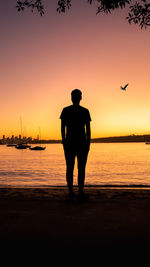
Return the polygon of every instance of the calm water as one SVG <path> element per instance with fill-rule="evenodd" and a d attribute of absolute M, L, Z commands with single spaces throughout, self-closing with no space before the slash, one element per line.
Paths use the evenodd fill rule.
<path fill-rule="evenodd" d="M 139 185 L 150 185 L 150 146 L 146 145 L 143 143 L 119 143 L 113 144 L 91 144 L 91 148 L 88 159 L 86 170 L 86 185 Z M 31 187 L 57 185 L 66 185 L 65 176 L 65 163 L 63 151 L 61 144 L 48 144 L 45 151 L 18 150 L 13 147 L 0 146 L 0 187 L 10 186 L 11 187 Z M 75 164 L 74 179 L 74 184 L 77 184 L 77 164 Z"/>

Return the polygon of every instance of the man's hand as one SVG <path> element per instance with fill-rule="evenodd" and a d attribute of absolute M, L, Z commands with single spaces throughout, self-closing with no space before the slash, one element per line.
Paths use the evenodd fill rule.
<path fill-rule="evenodd" d="M 90 140 L 87 140 L 86 143 L 86 147 L 89 152 L 90 149 Z"/>
<path fill-rule="evenodd" d="M 64 139 L 66 138 L 62 139 L 62 144 L 65 145 L 66 143 L 66 139 Z"/>

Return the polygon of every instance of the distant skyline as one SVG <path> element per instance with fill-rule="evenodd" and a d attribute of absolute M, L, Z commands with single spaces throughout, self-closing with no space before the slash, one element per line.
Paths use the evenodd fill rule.
<path fill-rule="evenodd" d="M 16 144 L 21 142 L 26 143 L 32 143 L 34 142 L 39 143 L 43 142 L 41 143 L 62 143 L 62 140 L 60 139 L 41 139 L 39 135 L 36 136 L 38 137 L 27 136 L 23 136 L 20 134 L 17 136 L 11 135 L 13 136 L 8 136 L 2 135 L 2 137 L 0 137 L 0 145 L 3 144 Z M 147 142 L 150 144 L 150 134 L 144 135 L 138 135 L 132 134 L 134 135 L 117 136 L 113 136 L 96 138 L 92 138 L 91 141 L 92 143 L 109 142 Z"/>
<path fill-rule="evenodd" d="M 70 93 L 75 88 L 79 88 L 83 93 L 83 99 L 80 104 L 90 109 L 91 118 L 92 138 L 137 134 L 150 134 L 150 81 L 149 70 L 150 54 L 149 50 L 150 44 L 150 30 L 141 30 L 137 25 L 129 25 L 125 18 L 128 10 L 116 11 L 111 15 L 100 14 L 95 16 L 95 7 L 88 6 L 86 1 L 73 1 L 71 10 L 65 14 L 58 14 L 56 11 L 57 2 L 44 1 L 46 13 L 42 18 L 36 13 L 28 11 L 19 14 L 15 8 L 16 1 L 2 0 L 0 12 L 0 30 L 1 34 L 0 55 L 1 59 L 0 66 L 1 79 L 0 84 L 0 126 L 0 139 L 4 133 L 7 136 L 20 135 L 20 116 L 22 119 L 22 135 L 31 136 L 34 138 L 39 134 L 39 126 L 41 130 L 41 139 L 60 139 L 60 122 L 59 117 L 63 107 L 71 104 Z M 120 90 L 120 86 L 125 86 L 128 82 L 129 85 L 125 91 Z"/>

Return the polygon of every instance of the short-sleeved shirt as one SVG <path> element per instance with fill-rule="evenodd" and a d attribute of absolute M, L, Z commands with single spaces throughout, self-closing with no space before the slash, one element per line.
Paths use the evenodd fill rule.
<path fill-rule="evenodd" d="M 72 106 L 65 107 L 62 111 L 60 118 L 65 124 L 67 129 L 66 134 L 66 139 L 70 144 L 74 143 L 75 144 L 79 144 L 83 143 L 86 139 L 86 135 L 85 128 L 86 123 L 90 122 L 91 121 L 91 117 L 88 109 L 85 108 L 81 106 L 71 105 Z"/>

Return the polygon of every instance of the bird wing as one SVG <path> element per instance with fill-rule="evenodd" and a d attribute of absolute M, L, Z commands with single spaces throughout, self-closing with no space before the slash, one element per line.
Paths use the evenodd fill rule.
<path fill-rule="evenodd" d="M 120 86 L 120 87 L 122 90 L 126 90 L 126 89 L 129 84 L 126 84 L 124 87 Z"/>
<path fill-rule="evenodd" d="M 125 88 L 129 85 L 127 83 L 124 88 Z"/>

